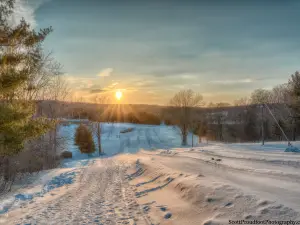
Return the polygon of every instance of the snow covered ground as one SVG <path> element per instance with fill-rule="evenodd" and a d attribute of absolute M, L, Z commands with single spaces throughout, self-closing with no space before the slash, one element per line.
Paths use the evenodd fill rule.
<path fill-rule="evenodd" d="M 102 137 L 101 135 L 102 148 L 105 154 L 105 157 L 109 157 L 121 153 L 135 153 L 142 149 L 148 150 L 163 149 L 169 149 L 177 147 L 181 147 L 181 140 L 180 133 L 177 127 L 173 126 L 168 126 L 162 125 L 158 126 L 123 123 L 103 123 L 101 126 Z M 68 126 L 62 126 L 60 129 L 60 136 L 66 140 L 66 149 L 73 153 L 73 158 L 65 163 L 65 166 L 73 166 L 75 160 L 81 160 L 91 158 L 85 154 L 82 154 L 78 151 L 78 147 L 74 145 L 74 135 L 78 124 L 72 124 Z M 132 132 L 124 133 L 119 132 L 129 128 L 133 128 Z M 192 145 L 192 134 L 189 134 L 188 139 L 189 144 Z M 198 142 L 198 137 L 194 135 L 193 141 L 196 146 Z M 98 157 L 98 152 L 96 152 L 91 156 Z M 97 143 L 96 138 L 94 136 L 95 144 Z"/>
<path fill-rule="evenodd" d="M 147 224 L 228 224 L 230 220 L 300 220 L 300 153 L 284 153 L 287 143 L 267 143 L 262 147 L 260 143 L 242 144 L 202 143 L 198 144 L 198 139 L 194 137 L 196 147 L 180 148 L 181 139 L 178 130 L 171 126 L 156 126 L 125 124 L 104 124 L 102 129 L 103 133 L 102 138 L 103 148 L 106 155 L 99 158 L 96 153 L 91 156 L 81 154 L 73 143 L 74 133 L 77 125 L 63 126 L 60 131 L 61 135 L 65 137 L 67 149 L 73 152 L 73 159 L 64 161 L 61 168 L 40 173 L 32 182 L 23 185 L 7 195 L 0 198 L 0 223 L 12 224 Z M 121 131 L 130 128 L 134 128 L 132 132 L 120 134 Z M 300 147 L 297 141 L 294 145 Z M 191 143 L 191 134 L 188 141 Z"/>

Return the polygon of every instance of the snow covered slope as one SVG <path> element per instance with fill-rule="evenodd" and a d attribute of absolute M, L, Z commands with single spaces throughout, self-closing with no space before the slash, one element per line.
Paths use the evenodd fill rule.
<path fill-rule="evenodd" d="M 64 161 L 61 168 L 40 173 L 34 178 L 20 186 L 14 187 L 12 192 L 0 198 L 0 223 L 7 224 L 123 224 L 228 224 L 229 219 L 262 220 L 268 219 L 279 220 L 300 220 L 300 154 L 283 152 L 287 143 L 267 143 L 264 147 L 259 144 L 225 144 L 219 143 L 199 144 L 195 147 L 181 148 L 181 140 L 177 129 L 171 126 L 156 126 L 125 124 L 104 124 L 103 129 L 102 142 L 106 156 L 99 158 L 96 153 L 91 157 L 80 153 L 73 143 L 73 137 L 77 125 L 63 126 L 60 131 L 62 136 L 66 137 L 66 147 L 73 152 L 74 158 Z M 121 134 L 120 131 L 133 127 L 131 132 Z M 300 143 L 294 143 L 297 147 Z"/>
<path fill-rule="evenodd" d="M 168 149 L 176 147 L 181 147 L 181 138 L 180 133 L 177 127 L 161 125 L 162 126 L 144 125 L 124 123 L 102 123 L 101 125 L 102 138 L 101 136 L 102 146 L 103 150 L 106 156 L 112 156 L 119 153 L 135 153 L 141 149 L 151 150 L 160 149 Z M 66 150 L 72 151 L 73 155 L 73 159 L 86 159 L 88 155 L 82 154 L 78 151 L 78 147 L 74 145 L 74 135 L 78 124 L 72 124 L 68 126 L 62 126 L 59 131 L 60 136 L 66 139 L 65 145 Z M 132 132 L 124 133 L 119 133 L 129 128 L 133 128 Z M 188 139 L 189 144 L 192 145 L 192 134 L 189 134 Z M 193 141 L 196 146 L 198 142 L 198 137 L 194 135 Z M 98 156 L 97 152 L 92 155 Z M 97 144 L 96 137 L 93 138 Z"/>

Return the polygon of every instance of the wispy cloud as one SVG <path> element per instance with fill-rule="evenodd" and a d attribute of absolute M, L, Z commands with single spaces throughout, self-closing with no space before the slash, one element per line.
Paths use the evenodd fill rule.
<path fill-rule="evenodd" d="M 32 27 L 35 27 L 37 24 L 35 18 L 34 11 L 35 11 L 33 7 L 30 5 L 29 5 L 27 1 L 21 0 L 16 0 L 14 10 L 14 12 L 11 17 L 9 21 L 12 25 L 17 25 L 23 17 Z"/>
<path fill-rule="evenodd" d="M 112 83 L 112 84 L 107 86 L 107 88 L 113 89 L 114 88 L 120 83 L 117 82 L 116 82 Z"/>
<path fill-rule="evenodd" d="M 32 28 L 35 28 L 37 26 L 37 22 L 35 17 L 35 13 L 38 8 L 45 3 L 52 0 L 16 0 L 15 3 L 15 5 L 14 12 L 10 19 L 10 23 L 13 25 L 17 25 L 20 21 L 23 18 L 30 24 Z"/>
<path fill-rule="evenodd" d="M 71 86 L 75 89 L 87 89 L 94 88 L 97 83 L 95 83 L 96 79 L 95 78 L 83 77 L 78 77 L 69 75 L 65 75 L 65 78 Z"/>
<path fill-rule="evenodd" d="M 97 76 L 102 77 L 106 77 L 111 76 L 111 75 L 113 71 L 113 69 L 111 68 L 107 68 L 99 72 Z"/>
<path fill-rule="evenodd" d="M 240 84 L 246 83 L 250 83 L 254 82 L 254 80 L 249 78 L 245 79 L 241 79 L 231 80 L 215 80 L 208 82 L 211 83 L 225 85 Z"/>

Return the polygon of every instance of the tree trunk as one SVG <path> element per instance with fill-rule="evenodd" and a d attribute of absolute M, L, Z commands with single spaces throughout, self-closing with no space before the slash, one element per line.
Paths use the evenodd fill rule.
<path fill-rule="evenodd" d="M 182 144 L 183 146 L 187 145 L 187 134 L 183 134 L 182 137 Z"/>
<path fill-rule="evenodd" d="M 192 132 L 192 148 L 193 146 L 194 134 Z"/>
<path fill-rule="evenodd" d="M 99 156 L 102 152 L 101 143 L 101 125 L 99 121 L 97 124 L 97 136 L 98 146 Z"/>
<path fill-rule="evenodd" d="M 54 155 L 56 155 L 57 151 L 57 140 L 58 126 L 56 122 L 55 126 L 54 135 Z"/>
<path fill-rule="evenodd" d="M 261 132 L 262 144 L 263 146 L 265 141 L 264 132 L 264 108 L 262 104 L 261 113 L 261 117 L 262 121 L 261 128 Z"/>
<path fill-rule="evenodd" d="M 5 157 L 4 160 L 4 179 L 7 183 L 10 179 L 9 164 L 10 164 L 9 157 Z"/>
<path fill-rule="evenodd" d="M 296 123 L 294 118 L 293 120 L 293 125 L 292 123 L 293 129 L 293 138 L 292 136 L 293 141 L 296 141 Z"/>
<path fill-rule="evenodd" d="M 188 132 L 187 125 L 185 124 L 183 124 L 182 131 L 182 144 L 183 146 L 187 145 L 187 138 Z"/>

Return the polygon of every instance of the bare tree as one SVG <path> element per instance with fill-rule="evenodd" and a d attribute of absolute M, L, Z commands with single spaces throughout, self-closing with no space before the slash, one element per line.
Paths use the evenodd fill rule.
<path fill-rule="evenodd" d="M 247 97 L 243 97 L 243 98 L 238 99 L 234 101 L 233 105 L 236 106 L 246 106 L 250 104 L 250 101 L 251 99 Z"/>
<path fill-rule="evenodd" d="M 180 129 L 181 134 L 182 138 L 182 145 L 187 145 L 187 138 L 188 132 L 192 127 L 191 128 L 192 116 L 193 108 L 203 105 L 203 99 L 202 95 L 194 93 L 192 90 L 183 90 L 174 95 L 174 97 L 170 100 L 169 109 L 168 107 L 170 115 L 172 113 L 171 118 L 175 124 L 177 124 Z"/>
<path fill-rule="evenodd" d="M 94 98 L 94 102 L 97 104 L 97 108 L 96 112 L 92 115 L 90 117 L 91 120 L 96 122 L 96 129 L 94 129 L 94 132 L 97 138 L 97 142 L 99 155 L 103 153 L 103 151 L 101 143 L 102 129 L 101 123 L 104 119 L 105 121 L 105 111 L 103 107 L 104 104 L 108 104 L 110 100 L 111 99 L 107 96 L 103 95 L 99 95 Z"/>
<path fill-rule="evenodd" d="M 35 62 L 34 68 L 27 81 L 22 84 L 21 88 L 19 88 L 15 94 L 15 97 L 25 100 L 30 100 L 45 99 L 45 93 L 49 93 L 49 89 L 53 91 L 53 82 L 55 78 L 61 75 L 61 65 L 56 62 L 51 56 L 51 52 L 47 55 L 40 53 L 41 57 L 39 61 Z M 38 51 L 42 51 L 40 48 Z"/>
<path fill-rule="evenodd" d="M 251 95 L 251 103 L 254 104 L 265 104 L 270 103 L 271 99 L 272 92 L 268 90 L 262 89 L 257 89 L 253 91 Z"/>
<path fill-rule="evenodd" d="M 289 84 L 287 83 L 285 84 L 280 84 L 274 87 L 272 90 L 270 98 L 270 102 L 273 103 L 277 103 L 290 104 L 292 101 L 292 97 L 291 88 Z"/>
<path fill-rule="evenodd" d="M 47 102 L 46 112 L 48 117 L 52 120 L 56 121 L 54 129 L 49 134 L 50 150 L 56 154 L 61 144 L 64 140 L 58 137 L 59 124 L 57 123 L 62 111 L 65 107 L 65 103 L 63 102 L 68 95 L 70 91 L 69 87 L 67 82 L 61 73 L 56 69 L 61 67 L 55 67 L 52 72 L 52 76 L 48 77 L 47 85 L 41 88 L 39 95 L 42 101 L 47 100 L 52 100 L 49 102 Z"/>

